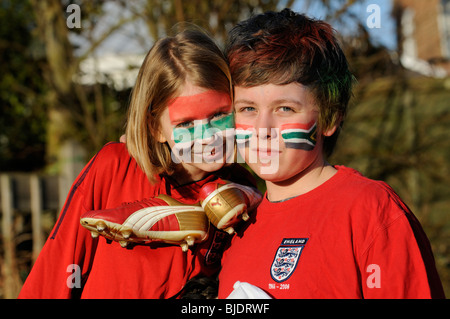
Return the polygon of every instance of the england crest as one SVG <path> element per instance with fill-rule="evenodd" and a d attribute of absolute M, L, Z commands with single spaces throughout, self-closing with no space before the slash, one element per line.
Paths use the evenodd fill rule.
<path fill-rule="evenodd" d="M 292 274 L 296 268 L 301 254 L 309 238 L 284 238 L 282 242 L 278 248 L 270 270 L 271 276 L 276 282 L 282 282 L 288 279 Z"/>

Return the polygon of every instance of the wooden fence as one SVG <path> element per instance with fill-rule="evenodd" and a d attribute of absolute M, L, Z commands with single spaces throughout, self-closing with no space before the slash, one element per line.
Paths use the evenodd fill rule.
<path fill-rule="evenodd" d="M 0 298 L 16 298 L 22 285 L 23 281 L 38 255 L 56 219 L 67 193 L 65 183 L 60 177 L 34 174 L 16 173 L 0 174 L 0 189 L 1 245 L 0 265 L 1 269 L 0 289 Z"/>

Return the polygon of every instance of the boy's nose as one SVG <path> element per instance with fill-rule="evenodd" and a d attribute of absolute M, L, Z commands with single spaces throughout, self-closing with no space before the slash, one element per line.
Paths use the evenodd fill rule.
<path fill-rule="evenodd" d="M 272 139 L 277 138 L 276 126 L 272 118 L 269 114 L 261 114 L 257 120 L 257 123 L 255 127 L 257 136 L 260 139 Z"/>

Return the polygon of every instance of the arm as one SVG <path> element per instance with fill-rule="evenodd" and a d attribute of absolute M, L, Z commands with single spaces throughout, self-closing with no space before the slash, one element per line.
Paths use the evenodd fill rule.
<path fill-rule="evenodd" d="M 77 297 L 81 292 L 82 284 L 88 273 L 91 265 L 92 257 L 95 252 L 96 246 L 96 241 L 93 241 L 89 233 L 84 230 L 80 225 L 79 219 L 81 214 L 87 210 L 86 203 L 93 202 L 92 198 L 94 194 L 85 194 L 87 185 L 92 182 L 92 174 L 95 158 L 88 163 L 74 183 L 69 193 L 64 206 L 54 227 L 19 294 L 19 298 L 56 298 L 60 299 Z"/>
<path fill-rule="evenodd" d="M 364 298 L 400 298 L 404 299 L 423 298 L 445 298 L 442 286 L 436 268 L 430 244 L 422 228 L 417 220 L 402 202 L 390 205 L 386 208 L 401 211 L 397 218 L 384 227 L 379 228 L 372 243 L 363 254 L 360 268 L 362 289 Z"/>

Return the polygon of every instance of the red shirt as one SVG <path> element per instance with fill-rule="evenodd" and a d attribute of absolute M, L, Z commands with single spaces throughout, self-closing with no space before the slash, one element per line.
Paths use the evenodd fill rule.
<path fill-rule="evenodd" d="M 222 269 L 219 276 L 219 298 L 227 298 L 235 281 L 247 282 L 262 289 L 275 298 L 445 298 L 428 240 L 416 218 L 390 187 L 383 182 L 374 181 L 364 177 L 354 170 L 337 166 L 338 171 L 332 178 L 310 192 L 282 202 L 272 203 L 265 197 L 245 230 L 232 239 L 231 245 L 222 258 Z"/>
<path fill-rule="evenodd" d="M 224 239 L 216 235 L 213 227 L 206 243 L 196 246 L 185 253 L 179 246 L 164 244 L 135 245 L 132 249 L 122 248 L 118 242 L 107 243 L 103 237 L 93 239 L 88 230 L 80 226 L 80 216 L 87 211 L 117 207 L 123 203 L 157 196 L 159 194 L 167 194 L 184 203 L 189 204 L 197 202 L 197 195 L 202 185 L 217 178 L 216 175 L 210 175 L 203 180 L 179 187 L 168 177 L 159 177 L 158 182 L 152 186 L 134 159 L 129 156 L 124 143 L 109 143 L 87 164 L 73 185 L 58 220 L 29 275 L 18 298 L 167 298 L 175 296 L 189 279 L 200 273 L 214 271 L 209 266 L 217 261 L 216 250 L 212 245 L 213 240 Z M 217 175 L 225 179 L 232 179 L 232 174 L 242 179 L 234 182 L 245 183 L 245 179 L 249 176 L 244 169 L 237 165 L 233 165 L 220 170 Z"/>

